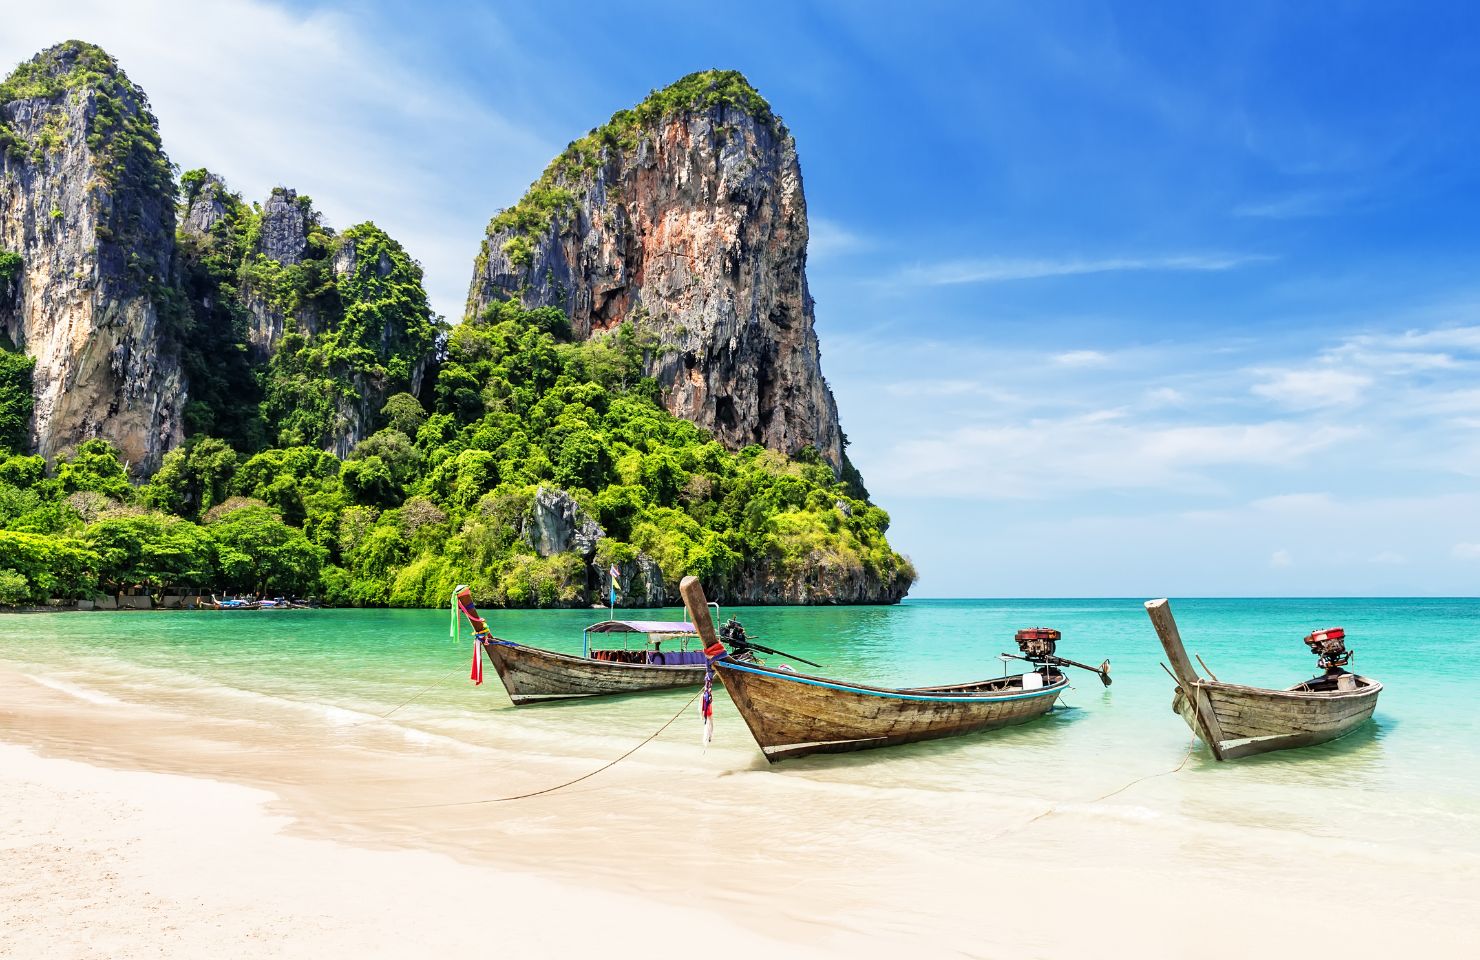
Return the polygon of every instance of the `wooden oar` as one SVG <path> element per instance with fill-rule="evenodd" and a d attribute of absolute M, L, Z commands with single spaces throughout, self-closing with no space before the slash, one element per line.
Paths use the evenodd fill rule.
<path fill-rule="evenodd" d="M 1105 686 L 1110 686 L 1112 682 L 1110 675 L 1110 662 L 1106 659 L 1100 667 L 1095 667 L 1054 655 L 1036 659 L 1024 656 L 1004 653 L 1002 657 L 1037 663 L 1044 663 L 1057 666 L 1070 666 L 1086 670 L 1096 674 Z"/>

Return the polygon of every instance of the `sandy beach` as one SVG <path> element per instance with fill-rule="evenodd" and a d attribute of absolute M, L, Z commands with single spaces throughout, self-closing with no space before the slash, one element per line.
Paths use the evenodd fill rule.
<path fill-rule="evenodd" d="M 591 949 L 621 956 L 882 955 L 900 952 L 991 957 L 1293 955 L 1314 929 L 1360 922 L 1360 935 L 1343 936 L 1343 955 L 1378 957 L 1422 942 L 1435 956 L 1460 956 L 1475 919 L 1480 860 L 1462 844 L 1439 870 L 1428 852 L 1358 836 L 1342 840 L 1243 824 L 1209 825 L 1181 815 L 1177 774 L 1152 778 L 1104 801 L 1048 801 L 943 791 L 863 790 L 852 784 L 779 776 L 763 765 L 728 771 L 696 763 L 689 735 L 659 740 L 622 765 L 565 791 L 513 803 L 467 802 L 561 782 L 597 765 L 540 749 L 485 751 L 367 719 L 205 715 L 202 701 L 184 694 L 142 703 L 66 679 L 0 669 L 0 808 L 6 868 L 0 876 L 0 955 L 22 957 L 251 956 L 556 956 Z"/>

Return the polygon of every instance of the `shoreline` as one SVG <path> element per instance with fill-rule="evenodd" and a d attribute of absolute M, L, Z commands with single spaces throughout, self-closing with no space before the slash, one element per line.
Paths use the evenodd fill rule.
<path fill-rule="evenodd" d="M 1327 891 L 1364 922 L 1364 940 L 1342 947 L 1348 957 L 1383 956 L 1417 942 L 1458 951 L 1480 861 L 1467 851 L 1437 870 L 1427 852 L 1358 838 L 1337 841 L 1293 831 L 1191 819 L 1177 776 L 1153 779 L 1109 801 L 869 787 L 841 776 L 889 758 L 771 768 L 705 762 L 688 734 L 664 737 L 623 765 L 579 786 L 530 801 L 490 804 L 489 798 L 561 782 L 593 769 L 611 742 L 565 744 L 505 733 L 490 747 L 330 708 L 241 700 L 229 691 L 174 690 L 141 698 L 136 688 L 95 686 L 0 660 L 0 734 L 5 806 L 15 811 L 0 844 L 27 853 L 3 914 L 4 925 L 60 939 L 94 934 L 92 915 L 66 911 L 46 877 L 57 874 L 86 889 L 99 835 L 107 839 L 112 872 L 139 882 L 118 888 L 97 921 L 147 937 L 150 897 L 204 869 L 189 844 L 215 844 L 217 864 L 253 863 L 245 874 L 215 874 L 168 910 L 182 946 L 239 912 L 296 953 L 405 955 L 411 932 L 433 924 L 448 932 L 444 955 L 482 955 L 519 937 L 500 926 L 510 914 L 558 932 L 555 938 L 520 940 L 525 955 L 560 955 L 589 943 L 619 955 L 894 955 L 927 944 L 936 955 L 1065 957 L 1117 953 L 1179 958 L 1192 938 L 1206 957 L 1237 957 L 1309 936 L 1312 891 Z M 373 912 L 337 892 L 341 883 L 375 890 Z M 205 939 L 190 955 L 252 955 Z M 183 778 L 194 811 L 184 815 L 175 791 Z M 1240 909 L 1240 926 L 1224 929 L 1229 906 Z M 235 900 L 240 882 L 263 899 Z M 406 889 L 445 891 L 437 896 L 405 898 Z M 36 760 L 11 762 L 21 748 Z"/>

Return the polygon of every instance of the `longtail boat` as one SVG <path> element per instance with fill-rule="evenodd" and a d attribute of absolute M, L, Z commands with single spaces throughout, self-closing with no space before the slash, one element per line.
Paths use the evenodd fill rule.
<path fill-rule="evenodd" d="M 576 656 L 495 638 L 476 609 L 467 586 L 459 586 L 454 595 L 454 621 L 459 610 L 474 630 L 473 680 L 482 683 L 481 657 L 486 655 L 515 705 L 699 686 L 704 680 L 707 662 L 702 650 L 687 648 L 699 638 L 692 624 L 686 622 L 611 620 L 594 623 L 583 631 L 583 654 Z M 593 647 L 593 638 L 622 638 L 620 647 L 613 642 Z M 632 638 L 642 636 L 645 642 L 634 648 Z"/>
<path fill-rule="evenodd" d="M 1147 600 L 1145 606 L 1171 664 L 1170 672 L 1176 685 L 1171 706 L 1219 761 L 1331 741 L 1353 732 L 1372 717 L 1383 684 L 1344 669 L 1354 654 L 1345 648 L 1343 629 L 1335 628 L 1314 631 L 1304 639 L 1325 673 L 1281 691 L 1222 682 L 1203 664 L 1211 679 L 1201 677 L 1189 660 L 1167 599 Z"/>
<path fill-rule="evenodd" d="M 797 673 L 789 670 L 736 659 L 749 646 L 742 627 L 732 620 L 716 635 L 701 586 L 695 577 L 685 577 L 680 587 L 690 619 L 714 656 L 711 664 L 769 762 L 812 754 L 855 751 L 960 735 L 1027 722 L 1047 714 L 1069 683 L 1057 666 L 1045 663 L 1029 673 L 967 683 L 930 687 L 886 688 Z"/>

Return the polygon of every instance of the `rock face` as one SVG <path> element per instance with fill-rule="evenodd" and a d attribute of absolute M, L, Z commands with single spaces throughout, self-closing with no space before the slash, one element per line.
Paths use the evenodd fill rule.
<path fill-rule="evenodd" d="M 213 173 L 205 172 L 198 187 L 185 205 L 185 212 L 179 228 L 182 232 L 203 240 L 211 235 L 213 228 L 227 217 L 228 209 L 226 202 L 228 190 L 224 181 Z"/>
<path fill-rule="evenodd" d="M 274 189 L 261 210 L 259 252 L 285 266 L 301 263 L 308 244 L 308 229 L 312 212 L 307 197 L 300 198 L 294 190 L 279 187 Z"/>
<path fill-rule="evenodd" d="M 597 542 L 606 535 L 599 524 L 585 515 L 570 495 L 564 491 L 539 486 L 536 491 L 530 521 L 524 532 L 527 540 L 539 556 L 548 557 L 567 552 L 578 553 L 589 560 L 596 548 Z"/>
<path fill-rule="evenodd" d="M 822 375 L 805 268 L 809 224 L 794 140 L 739 74 L 712 72 L 688 77 L 581 140 L 555 161 L 519 205 L 494 217 L 476 263 L 467 307 L 474 316 L 496 300 L 518 297 L 527 306 L 559 306 L 569 315 L 574 335 L 583 339 L 631 321 L 641 335 L 655 338 L 645 363 L 669 411 L 713 431 L 732 450 L 754 443 L 792 455 L 810 445 L 838 472 L 845 461 L 836 405 Z"/>
<path fill-rule="evenodd" d="M 308 247 L 309 229 L 318 222 L 307 197 L 301 197 L 292 189 L 276 187 L 260 209 L 258 241 L 255 248 L 247 253 L 249 257 L 262 257 L 282 267 L 292 267 L 301 264 Z M 248 281 L 242 285 L 239 295 L 251 318 L 247 332 L 247 342 L 254 356 L 263 361 L 271 356 L 286 329 L 297 329 L 309 337 L 318 331 L 317 305 L 305 302 L 297 303 L 292 324 L 288 325 L 288 309 L 282 301 Z"/>
<path fill-rule="evenodd" d="M 792 575 L 778 574 L 764 566 L 748 571 L 737 579 L 736 585 L 722 594 L 723 601 L 730 605 L 872 605 L 897 603 L 905 597 L 913 582 L 913 573 L 901 573 L 891 580 L 881 580 L 860 567 L 838 562 L 833 558 L 819 557 L 803 571 Z"/>
<path fill-rule="evenodd" d="M 635 559 L 617 563 L 620 576 L 616 605 L 623 607 L 659 607 L 682 601 L 668 597 L 670 591 L 665 583 L 661 569 L 656 561 L 640 552 Z M 601 583 L 605 584 L 608 571 L 596 571 Z M 676 585 L 672 585 L 672 592 L 676 594 Z"/>
<path fill-rule="evenodd" d="M 37 452 L 51 458 L 94 436 L 112 441 L 138 475 L 153 471 L 164 453 L 183 439 L 181 414 L 186 386 L 168 313 L 174 250 L 174 185 L 145 96 L 101 49 L 74 41 L 51 48 L 17 69 L 0 89 L 0 247 L 23 259 L 15 297 L 0 306 L 0 332 L 36 359 L 33 439 Z"/>

